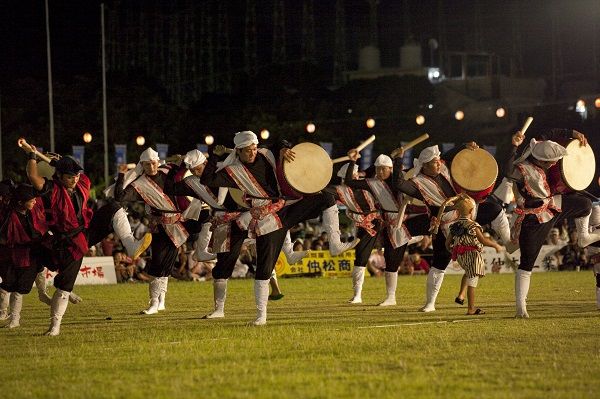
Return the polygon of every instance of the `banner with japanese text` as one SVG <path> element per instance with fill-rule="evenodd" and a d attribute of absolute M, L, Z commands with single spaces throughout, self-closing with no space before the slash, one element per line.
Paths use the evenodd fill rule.
<path fill-rule="evenodd" d="M 352 268 L 354 264 L 355 254 L 355 250 L 345 251 L 342 255 L 333 256 L 327 251 L 310 251 L 302 261 L 292 265 L 288 264 L 284 255 L 280 252 L 275 268 L 277 275 L 281 277 L 321 276 L 324 277 L 347 277 L 351 276 Z"/>
<path fill-rule="evenodd" d="M 84 257 L 79 273 L 76 280 L 75 285 L 87 285 L 110 284 L 117 284 L 113 257 L 107 256 L 99 256 L 97 257 Z M 47 283 L 53 284 L 54 276 L 58 273 L 46 270 L 46 279 Z"/>

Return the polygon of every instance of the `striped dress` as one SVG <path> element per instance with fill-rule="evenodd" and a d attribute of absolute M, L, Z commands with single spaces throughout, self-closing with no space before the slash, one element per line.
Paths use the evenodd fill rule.
<path fill-rule="evenodd" d="M 452 236 L 451 246 L 452 250 L 452 258 L 457 261 L 464 270 L 467 277 L 472 278 L 476 276 L 485 276 L 485 266 L 481 251 L 484 245 L 477 239 L 476 229 L 482 229 L 479 224 L 467 218 L 460 217 L 455 223 L 450 226 L 450 232 Z"/>

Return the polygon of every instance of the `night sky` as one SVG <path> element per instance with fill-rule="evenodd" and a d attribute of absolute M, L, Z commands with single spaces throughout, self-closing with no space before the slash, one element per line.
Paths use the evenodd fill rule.
<path fill-rule="evenodd" d="M 575 74 L 589 72 L 592 68 L 594 40 L 592 35 L 600 8 L 600 2 L 595 0 L 568 0 L 562 1 L 534 0 L 518 2 L 521 11 L 522 41 L 525 72 L 527 76 L 547 76 L 551 71 L 551 22 L 552 7 L 557 6 L 560 14 L 564 71 Z M 80 73 L 94 73 L 99 70 L 100 48 L 100 1 L 50 0 L 53 71 L 57 79 Z M 1 0 L 0 5 L 0 71 L 2 80 L 25 76 L 45 76 L 46 70 L 44 0 Z M 511 46 L 510 33 L 512 22 L 509 6 L 514 2 L 480 0 L 481 19 L 484 30 L 483 48 L 491 53 L 508 54 Z M 398 0 L 381 0 L 379 8 L 379 32 L 383 66 L 397 66 L 403 31 L 402 2 Z M 447 16 L 448 46 L 450 50 L 463 50 L 471 45 L 474 28 L 474 0 L 447 1 L 445 5 Z M 346 0 L 347 30 L 350 63 L 356 63 L 356 50 L 366 40 L 368 29 L 368 6 L 365 0 Z M 411 27 L 416 38 L 424 43 L 431 37 L 437 37 L 437 0 L 432 0 L 410 1 Z M 325 30 L 333 26 L 335 0 L 315 1 L 317 33 L 317 45 L 323 52 L 331 40 L 331 33 L 325 35 Z M 299 1 L 285 3 L 289 10 L 300 10 Z M 236 13 L 236 7 L 231 7 L 232 21 L 244 19 Z M 270 8 L 271 1 L 257 1 L 258 7 Z M 288 16 L 288 31 L 296 18 Z M 291 32 L 288 38 L 290 43 L 299 35 Z"/>

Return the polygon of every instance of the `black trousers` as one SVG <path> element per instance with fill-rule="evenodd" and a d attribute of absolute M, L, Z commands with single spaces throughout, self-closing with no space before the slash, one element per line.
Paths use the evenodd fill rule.
<path fill-rule="evenodd" d="M 561 223 L 566 219 L 582 217 L 588 215 L 591 211 L 592 204 L 590 199 L 578 193 L 570 193 L 562 195 L 562 211 L 554 216 L 551 220 L 545 223 L 539 223 L 535 215 L 529 215 L 525 217 L 522 223 L 519 238 L 519 242 L 521 253 L 519 269 L 529 271 L 533 269 L 534 263 L 551 229 L 556 225 Z"/>
<path fill-rule="evenodd" d="M 446 236 L 440 231 L 432 237 L 433 259 L 431 266 L 441 270 L 445 270 L 450 262 L 451 254 L 445 247 Z M 489 199 L 487 199 L 478 205 L 476 221 L 482 226 L 490 223 L 499 215 L 502 210 L 501 205 Z M 428 218 L 420 215 L 405 222 L 412 236 L 421 235 L 428 235 L 430 223 Z M 437 214 L 437 208 L 431 210 Z"/>
<path fill-rule="evenodd" d="M 3 290 L 10 292 L 16 292 L 24 295 L 29 293 L 31 290 L 37 274 L 44 269 L 43 267 L 34 265 L 27 267 L 23 267 L 9 266 L 7 267 L 3 276 L 3 280 L 0 286 Z"/>
<path fill-rule="evenodd" d="M 89 246 L 93 246 L 97 244 L 106 237 L 106 236 L 114 231 L 112 224 L 112 220 L 114 215 L 121 207 L 112 197 L 107 203 L 95 211 L 87 230 L 88 232 L 88 240 Z"/>
<path fill-rule="evenodd" d="M 158 231 L 152 234 L 151 250 L 152 256 L 150 261 L 145 270 L 146 273 L 155 277 L 166 277 L 170 276 L 178 258 L 178 248 L 173 243 L 161 225 L 157 227 Z"/>
<path fill-rule="evenodd" d="M 323 192 L 308 196 L 293 204 L 285 207 L 277 213 L 284 227 L 273 232 L 257 237 L 256 241 L 257 257 L 257 267 L 255 279 L 260 280 L 269 280 L 284 242 L 287 231 L 300 222 L 318 217 L 322 211 L 336 204 L 335 197 L 330 193 Z M 235 223 L 232 223 L 231 235 L 230 252 L 218 254 L 217 264 L 212 273 L 214 279 L 225 279 L 231 276 L 243 242 L 248 233 L 240 230 Z"/>
<path fill-rule="evenodd" d="M 359 227 L 357 233 L 357 237 L 360 241 L 355 248 L 355 256 L 354 267 L 365 267 L 367 264 L 372 251 L 378 239 L 381 238 L 382 240 L 384 251 L 384 257 L 386 265 L 385 271 L 390 272 L 397 272 L 400 265 L 403 259 L 407 245 L 406 244 L 395 249 L 389 239 L 387 228 L 382 226 L 382 220 L 376 220 L 374 223 L 377 233 L 375 236 L 371 236 L 367 231 Z"/>
<path fill-rule="evenodd" d="M 69 292 L 73 290 L 74 285 L 83 261 L 83 258 L 77 260 L 71 260 L 71 261 L 59 266 L 58 270 L 58 274 L 54 277 L 54 286 L 58 289 Z"/>

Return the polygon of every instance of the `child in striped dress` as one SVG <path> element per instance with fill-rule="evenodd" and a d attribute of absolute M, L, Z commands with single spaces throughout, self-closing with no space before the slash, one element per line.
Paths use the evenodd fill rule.
<path fill-rule="evenodd" d="M 477 286 L 479 278 L 485 276 L 485 266 L 481 251 L 484 245 L 494 247 L 498 252 L 503 248 L 494 241 L 484 236 L 480 225 L 472 219 L 475 206 L 474 200 L 467 195 L 461 194 L 454 203 L 454 207 L 458 210 L 460 217 L 457 221 L 450 226 L 449 233 L 446 240 L 446 247 L 452 254 L 452 259 L 457 261 L 465 271 L 461 285 L 461 288 L 467 286 L 468 311 L 467 315 L 478 315 L 486 313 L 481 309 L 475 307 L 475 289 Z"/>

